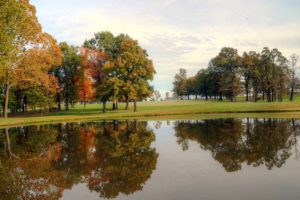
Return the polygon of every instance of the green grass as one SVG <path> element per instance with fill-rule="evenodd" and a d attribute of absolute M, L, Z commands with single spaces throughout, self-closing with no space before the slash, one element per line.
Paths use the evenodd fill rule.
<path fill-rule="evenodd" d="M 134 113 L 132 109 L 133 105 L 131 105 L 130 110 L 126 111 L 124 109 L 124 104 L 119 103 L 119 111 L 114 111 L 110 110 L 111 105 L 107 104 L 108 112 L 104 114 L 102 112 L 102 106 L 99 104 L 95 104 L 87 105 L 86 109 L 81 105 L 77 105 L 76 108 L 66 111 L 47 113 L 43 116 L 25 117 L 16 117 L 5 119 L 0 119 L 0 127 L 15 126 L 27 124 L 48 123 L 95 120 L 110 119 L 150 119 L 154 120 L 159 119 L 176 119 L 199 118 L 233 117 L 275 117 L 279 118 L 284 117 L 291 117 L 300 118 L 300 100 L 297 99 L 295 102 L 290 102 L 286 101 L 281 103 L 277 102 L 270 103 L 264 102 L 259 102 L 255 103 L 251 102 L 230 102 L 226 101 L 222 102 L 218 101 L 200 101 L 202 100 L 178 101 L 142 102 L 138 104 L 138 112 Z"/>

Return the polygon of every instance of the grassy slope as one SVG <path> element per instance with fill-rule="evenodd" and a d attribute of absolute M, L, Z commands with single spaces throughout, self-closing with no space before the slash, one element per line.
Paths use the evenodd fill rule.
<path fill-rule="evenodd" d="M 272 103 L 262 102 L 255 103 L 249 102 L 228 102 L 210 101 L 206 102 L 193 100 L 189 101 L 173 101 L 151 102 L 147 102 L 139 103 L 139 112 L 135 113 L 131 110 L 127 111 L 124 110 L 124 104 L 120 104 L 118 111 L 109 111 L 105 115 L 101 111 L 101 105 L 97 104 L 88 105 L 85 110 L 82 105 L 75 106 L 77 107 L 68 111 L 64 111 L 52 113 L 48 113 L 44 116 L 32 117 L 18 117 L 6 119 L 0 119 L 0 127 L 26 124 L 41 123 L 61 122 L 87 120 L 106 119 L 145 119 L 143 118 L 152 119 L 172 119 L 195 118 L 199 118 L 226 117 L 230 116 L 239 117 L 249 117 L 247 116 L 256 117 L 295 117 L 300 118 L 300 100 L 297 99 L 295 102 L 281 102 L 283 103 L 276 102 Z M 273 112 L 271 113 L 265 113 L 267 112 Z"/>

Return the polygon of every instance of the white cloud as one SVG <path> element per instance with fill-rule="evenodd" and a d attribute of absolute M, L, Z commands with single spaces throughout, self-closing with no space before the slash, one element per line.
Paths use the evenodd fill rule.
<path fill-rule="evenodd" d="M 42 1 L 32 0 L 33 4 L 37 6 L 38 14 L 45 31 L 51 33 L 60 41 L 67 41 L 73 44 L 80 45 L 86 39 L 92 37 L 95 32 L 108 30 L 115 34 L 126 33 L 138 40 L 147 51 L 154 62 L 157 73 L 154 82 L 156 89 L 165 90 L 171 90 L 174 75 L 181 66 L 187 68 L 190 75 L 197 72 L 201 68 L 205 67 L 211 58 L 215 56 L 223 46 L 231 46 L 237 48 L 240 52 L 252 50 L 260 51 L 265 46 L 272 48 L 279 48 L 288 58 L 291 53 L 300 53 L 300 2 L 296 0 L 288 0 L 284 1 L 278 0 L 271 1 L 267 0 L 188 0 L 184 1 L 174 0 L 142 0 L 138 1 L 130 0 L 114 0 L 110 1 L 98 0 L 83 1 L 79 0 L 46 0 Z"/>

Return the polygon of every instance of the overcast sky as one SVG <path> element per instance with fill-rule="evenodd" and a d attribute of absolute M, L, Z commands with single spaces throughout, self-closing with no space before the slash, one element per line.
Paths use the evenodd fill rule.
<path fill-rule="evenodd" d="M 109 31 L 115 34 L 125 33 L 138 40 L 143 48 L 145 48 L 153 61 L 157 73 L 153 82 L 154 87 L 163 93 L 172 89 L 172 81 L 179 68 L 186 68 L 189 75 L 193 75 L 200 69 L 206 67 L 210 59 L 216 55 L 223 46 L 236 47 L 241 55 L 245 51 L 255 50 L 260 51 L 265 46 L 272 48 L 278 48 L 287 58 L 293 53 L 300 54 L 300 0 L 183 0 L 76 0 L 30 0 L 36 6 L 39 19 L 45 31 L 53 35 L 59 42 L 64 41 L 76 45 L 81 45 L 86 38 L 91 38 L 95 32 L 104 31 Z"/>

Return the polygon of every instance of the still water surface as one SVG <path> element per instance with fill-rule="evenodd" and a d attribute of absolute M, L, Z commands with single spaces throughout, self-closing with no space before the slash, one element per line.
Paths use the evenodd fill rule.
<path fill-rule="evenodd" d="M 300 133 L 300 120 L 294 119 L 212 119 L 210 120 L 156 121 L 141 122 L 135 121 L 121 121 L 70 123 L 21 127 L 0 130 L 0 199 L 94 199 L 173 200 L 210 200 L 223 199 L 228 200 L 241 199 L 245 200 L 266 199 L 300 199 L 300 150 L 298 142 Z"/>

